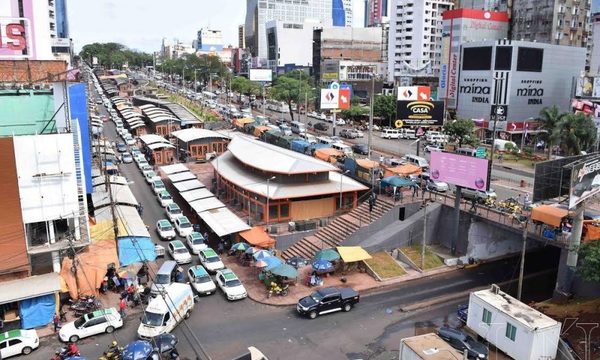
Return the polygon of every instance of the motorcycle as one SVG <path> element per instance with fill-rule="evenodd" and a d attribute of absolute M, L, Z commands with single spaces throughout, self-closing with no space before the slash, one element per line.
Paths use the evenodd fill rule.
<path fill-rule="evenodd" d="M 100 360 L 121 360 L 123 357 L 123 352 L 124 348 L 116 346 L 117 347 L 111 346 L 110 345 L 108 349 L 107 350 L 102 353 L 104 354 L 97 359 Z"/>
<path fill-rule="evenodd" d="M 287 296 L 289 291 L 289 289 L 288 291 L 289 285 L 285 285 L 281 287 L 277 284 L 273 282 L 272 281 L 270 288 L 268 292 L 267 297 L 270 298 L 274 295 L 279 296 Z"/>
<path fill-rule="evenodd" d="M 102 306 L 101 302 L 93 296 L 85 296 L 75 300 L 69 300 L 70 304 L 70 309 L 74 311 L 79 315 L 100 309 Z"/>
<path fill-rule="evenodd" d="M 72 353 L 69 351 L 68 347 L 63 347 L 58 350 L 55 353 L 51 358 L 51 360 L 64 360 L 70 357 L 75 356 L 80 356 L 79 350 L 78 352 Z"/>

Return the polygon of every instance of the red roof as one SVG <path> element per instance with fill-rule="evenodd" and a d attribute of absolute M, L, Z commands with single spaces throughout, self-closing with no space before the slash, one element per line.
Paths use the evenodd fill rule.
<path fill-rule="evenodd" d="M 443 12 L 443 19 L 445 20 L 461 18 L 465 18 L 483 20 L 502 22 L 509 22 L 509 17 L 507 12 L 500 12 L 479 10 L 466 8 L 462 8 L 460 9 L 450 10 Z"/>

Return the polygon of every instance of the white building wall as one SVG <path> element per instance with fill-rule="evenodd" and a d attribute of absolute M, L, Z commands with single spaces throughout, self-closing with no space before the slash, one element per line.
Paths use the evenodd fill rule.
<path fill-rule="evenodd" d="M 590 74 L 593 76 L 600 75 L 600 14 L 596 14 L 595 19 L 592 25 L 592 42 L 591 47 L 592 45 L 590 60 Z"/>
<path fill-rule="evenodd" d="M 302 29 L 283 27 L 291 24 L 276 20 L 269 21 L 266 25 L 267 29 L 274 29 L 275 31 L 278 50 L 279 55 L 275 63 L 270 60 L 269 63 L 270 66 L 283 66 L 286 64 L 293 64 L 305 66 L 312 63 L 312 51 L 308 51 L 307 48 L 312 50 L 313 30 L 316 26 L 320 26 L 319 20 L 308 20 L 303 23 L 295 25 L 301 25 Z"/>

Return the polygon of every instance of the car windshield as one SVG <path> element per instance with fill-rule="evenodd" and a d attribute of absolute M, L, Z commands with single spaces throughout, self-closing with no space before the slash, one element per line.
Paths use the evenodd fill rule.
<path fill-rule="evenodd" d="M 177 208 L 175 209 L 171 209 L 168 211 L 172 214 L 181 214 L 181 210 Z"/>
<path fill-rule="evenodd" d="M 170 195 L 168 194 L 162 194 L 160 195 L 163 200 L 168 200 L 172 199 Z"/>
<path fill-rule="evenodd" d="M 158 274 L 155 279 L 155 283 L 158 284 L 169 284 L 170 282 L 170 276 L 167 274 Z"/>
<path fill-rule="evenodd" d="M 192 240 L 192 244 L 195 245 L 199 245 L 204 244 L 204 240 L 201 238 L 196 238 Z"/>
<path fill-rule="evenodd" d="M 81 327 L 85 322 L 86 321 L 84 316 L 81 317 L 79 317 L 76 321 L 75 319 L 74 326 L 77 328 Z"/>
<path fill-rule="evenodd" d="M 207 276 L 200 276 L 195 278 L 195 283 L 205 283 L 210 282 L 212 281 L 210 277 L 211 276 L 205 275 Z"/>
<path fill-rule="evenodd" d="M 207 257 L 206 260 L 208 262 L 216 262 L 220 261 L 220 260 L 218 256 L 213 256 L 215 257 Z"/>
<path fill-rule="evenodd" d="M 231 287 L 240 286 L 241 284 L 240 280 L 236 279 L 232 280 L 229 280 L 225 282 L 225 286 L 227 287 Z"/>
<path fill-rule="evenodd" d="M 187 253 L 187 249 L 183 248 L 178 248 L 174 250 L 174 252 L 180 254 Z"/>
<path fill-rule="evenodd" d="M 321 301 L 323 297 L 319 292 L 314 292 L 316 293 L 311 294 L 311 296 L 310 296 L 315 302 L 319 302 Z"/>
<path fill-rule="evenodd" d="M 169 224 L 161 224 L 160 227 L 162 231 L 169 231 L 173 230 L 172 226 Z"/>
<path fill-rule="evenodd" d="M 181 228 L 190 228 L 192 226 L 191 223 L 187 222 L 181 222 L 180 225 Z"/>
<path fill-rule="evenodd" d="M 153 313 L 151 312 L 145 311 L 143 315 L 142 316 L 142 323 L 149 326 L 161 326 L 163 322 L 163 320 L 164 314 Z"/>

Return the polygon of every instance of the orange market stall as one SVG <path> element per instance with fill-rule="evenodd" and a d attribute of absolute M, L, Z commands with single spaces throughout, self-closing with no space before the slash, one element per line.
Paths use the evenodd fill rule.
<path fill-rule="evenodd" d="M 331 148 L 321 148 L 315 150 L 314 156 L 319 159 L 327 162 L 335 164 L 338 160 L 339 159 L 343 157 L 344 155 L 341 151 Z"/>
<path fill-rule="evenodd" d="M 258 247 L 264 249 L 274 248 L 276 241 L 267 234 L 263 228 L 264 227 L 256 226 L 248 230 L 243 231 L 239 233 L 240 237 L 249 244 L 254 247 Z"/>
<path fill-rule="evenodd" d="M 384 167 L 385 171 L 383 172 L 385 177 L 397 175 L 403 177 L 407 177 L 411 175 L 421 175 L 422 171 L 421 167 L 411 164 L 406 164 L 393 167 L 387 167 L 389 168 Z"/>

